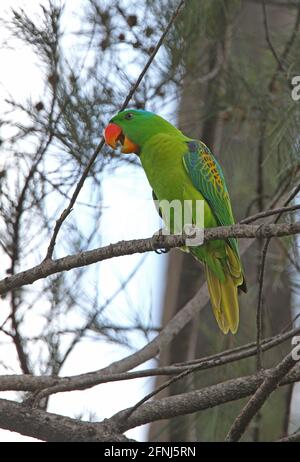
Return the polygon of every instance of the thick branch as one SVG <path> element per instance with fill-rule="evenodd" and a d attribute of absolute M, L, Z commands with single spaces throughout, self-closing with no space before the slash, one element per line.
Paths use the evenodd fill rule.
<path fill-rule="evenodd" d="M 8 291 L 29 284 L 53 274 L 92 264 L 101 261 L 115 257 L 151 251 L 154 249 L 179 247 L 185 245 L 185 237 L 181 235 L 157 236 L 152 238 L 127 241 L 123 241 L 103 247 L 54 260 L 47 259 L 40 264 L 30 269 L 4 279 L 0 283 L 0 295 Z M 292 223 L 252 225 L 235 225 L 215 228 L 205 229 L 204 234 L 204 242 L 220 239 L 226 239 L 230 237 L 245 238 L 264 238 L 285 236 L 300 233 L 300 222 Z"/>
<path fill-rule="evenodd" d="M 19 403 L 6 400 L 0 398 L 0 428 L 12 431 L 41 440 L 52 442 L 89 442 L 112 441 L 118 441 L 122 442 L 129 441 L 124 435 L 115 433 L 110 425 L 105 423 L 95 424 L 85 422 L 36 409 L 32 409 Z"/>
<path fill-rule="evenodd" d="M 130 410 L 129 408 L 114 415 L 111 419 L 116 425 L 119 431 L 123 432 L 131 428 L 158 420 L 172 418 L 177 416 L 196 412 L 217 406 L 228 402 L 235 401 L 253 394 L 262 383 L 265 380 L 272 375 L 274 369 L 270 369 L 251 376 L 228 380 L 228 381 L 193 391 L 148 402 L 139 407 L 128 419 L 126 418 Z M 300 366 L 295 369 L 280 382 L 280 386 L 295 382 L 300 379 Z"/>
<path fill-rule="evenodd" d="M 144 404 L 127 419 L 129 409 L 123 410 L 111 418 L 100 423 L 89 423 L 51 413 L 38 409 L 33 409 L 22 404 L 0 399 L 0 428 L 16 432 L 42 440 L 51 441 L 87 442 L 92 441 L 128 441 L 121 433 L 131 428 L 157 420 L 171 418 L 176 416 L 203 410 L 246 397 L 254 393 L 264 380 L 272 375 L 275 368 L 255 375 L 229 380 L 225 382 L 198 390 L 153 401 Z M 280 385 L 292 383 L 300 380 L 300 367 L 298 366 L 281 381 Z"/>

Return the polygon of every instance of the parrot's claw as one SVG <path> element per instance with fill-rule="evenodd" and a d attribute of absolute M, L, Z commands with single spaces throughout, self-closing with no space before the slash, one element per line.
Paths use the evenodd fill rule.
<path fill-rule="evenodd" d="M 165 248 L 161 248 L 159 245 L 159 242 L 155 242 L 155 239 L 159 239 L 159 237 L 164 235 L 163 230 L 164 229 L 161 229 L 159 230 L 153 234 L 152 239 L 153 239 L 152 244 L 152 248 L 155 253 L 159 255 L 168 253 L 171 250 L 169 249 Z"/>

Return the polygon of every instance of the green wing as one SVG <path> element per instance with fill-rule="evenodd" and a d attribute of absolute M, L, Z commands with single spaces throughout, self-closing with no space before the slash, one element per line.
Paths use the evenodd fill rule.
<path fill-rule="evenodd" d="M 188 151 L 183 157 L 183 162 L 188 174 L 197 190 L 201 193 L 210 206 L 212 212 L 220 226 L 225 226 L 234 224 L 234 219 L 229 196 L 224 177 L 220 166 L 210 151 L 204 143 L 197 141 L 191 141 L 187 143 Z M 232 249 L 239 255 L 237 240 L 234 238 L 229 238 L 228 241 Z"/>

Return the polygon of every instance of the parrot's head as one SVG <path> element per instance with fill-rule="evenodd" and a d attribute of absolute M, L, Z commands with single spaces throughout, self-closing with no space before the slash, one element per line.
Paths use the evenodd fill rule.
<path fill-rule="evenodd" d="M 104 131 L 105 142 L 115 150 L 121 143 L 123 153 L 134 153 L 139 154 L 145 144 L 154 136 L 160 133 L 172 132 L 175 131 L 178 133 L 177 129 L 163 118 L 153 113 L 144 110 L 128 109 L 119 113 L 111 119 Z"/>

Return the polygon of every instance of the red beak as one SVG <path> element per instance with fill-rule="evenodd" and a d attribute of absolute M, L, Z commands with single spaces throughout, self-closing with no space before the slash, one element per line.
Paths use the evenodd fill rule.
<path fill-rule="evenodd" d="M 113 123 L 109 123 L 107 127 L 105 128 L 104 133 L 104 137 L 106 144 L 116 150 L 119 141 L 122 145 L 122 153 L 139 153 L 139 146 L 131 141 L 131 140 L 124 135 L 122 129 L 117 125 Z"/>
<path fill-rule="evenodd" d="M 107 127 L 105 128 L 104 133 L 104 137 L 106 144 L 113 148 L 114 149 L 116 149 L 118 141 L 122 141 L 121 139 L 123 135 L 122 133 L 122 129 L 117 125 L 113 123 L 109 123 Z"/>

